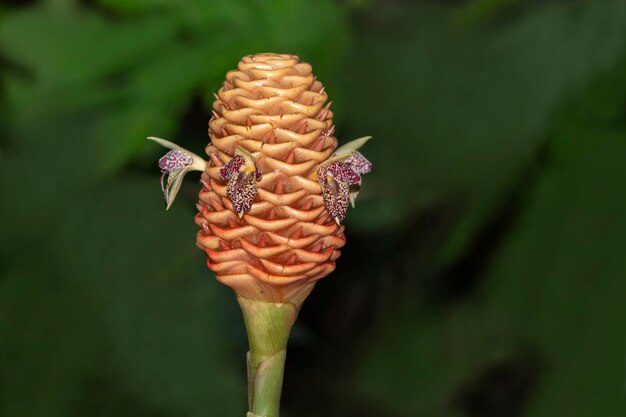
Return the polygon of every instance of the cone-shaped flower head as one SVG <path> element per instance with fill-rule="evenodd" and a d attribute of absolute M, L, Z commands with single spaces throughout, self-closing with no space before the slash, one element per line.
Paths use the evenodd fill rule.
<path fill-rule="evenodd" d="M 331 273 L 345 241 L 343 220 L 361 185 L 361 175 L 371 171 L 371 164 L 357 151 L 370 137 L 358 139 L 338 148 L 334 135 L 333 115 L 323 86 L 314 76 L 310 65 L 299 61 L 297 56 L 267 53 L 243 57 L 237 69 L 227 73 L 225 82 L 215 97 L 209 128 L 210 144 L 205 148 L 208 157 L 201 180 L 203 187 L 199 194 L 198 211 L 195 220 L 200 228 L 196 244 L 207 253 L 209 268 L 215 272 L 218 280 L 234 289 L 238 295 L 251 299 L 300 305 L 317 280 Z M 167 153 L 160 167 L 176 181 L 178 172 L 199 164 L 179 153 Z"/>

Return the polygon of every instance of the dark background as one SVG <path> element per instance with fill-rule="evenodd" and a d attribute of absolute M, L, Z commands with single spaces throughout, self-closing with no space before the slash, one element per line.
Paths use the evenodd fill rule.
<path fill-rule="evenodd" d="M 39 2 L 6 2 L 0 6 L 0 412 L 3 417 L 157 417 L 244 416 L 246 409 L 244 325 L 231 291 L 217 283 L 205 266 L 205 255 L 195 248 L 194 202 L 199 185 L 191 173 L 171 211 L 165 213 L 156 160 L 165 151 L 145 139 L 149 134 L 171 139 L 198 153 L 204 152 L 212 94 L 243 55 L 266 51 L 295 53 L 311 64 L 332 99 L 339 143 L 368 134 L 375 137 L 362 151 L 373 161 L 374 171 L 366 176 L 359 202 L 346 219 L 348 242 L 334 274 L 322 280 L 304 306 L 290 342 L 282 408 L 284 417 L 557 417 L 626 417 L 626 191 L 626 2 L 622 0 L 318 1 L 99 0 L 95 1 L 52 0 Z"/>

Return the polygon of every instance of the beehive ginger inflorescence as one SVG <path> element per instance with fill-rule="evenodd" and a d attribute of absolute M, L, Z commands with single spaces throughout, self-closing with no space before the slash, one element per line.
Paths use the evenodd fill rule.
<path fill-rule="evenodd" d="M 203 170 L 195 223 L 199 226 L 197 245 L 207 253 L 209 269 L 214 271 L 219 281 L 231 287 L 241 297 L 278 303 L 289 302 L 300 305 L 317 281 L 331 272 L 345 242 L 343 221 L 349 202 L 353 204 L 361 184 L 361 175 L 370 171 L 372 165 L 356 150 L 370 138 L 358 139 L 338 148 L 330 102 L 321 82 L 314 77 L 311 66 L 293 55 L 267 53 L 247 56 L 240 61 L 237 69 L 229 72 L 213 103 L 213 116 L 209 122 L 210 142 L 206 148 L 207 161 L 166 141 L 157 140 L 172 149 L 164 158 L 161 167 L 167 179 L 163 185 L 168 208 L 175 195 L 183 175 L 191 169 Z M 176 152 L 186 152 L 187 159 Z"/>

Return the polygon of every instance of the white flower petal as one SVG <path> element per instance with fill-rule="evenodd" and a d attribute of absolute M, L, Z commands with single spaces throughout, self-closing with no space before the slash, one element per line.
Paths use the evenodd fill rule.
<path fill-rule="evenodd" d="M 346 154 L 351 155 L 352 153 L 360 148 L 368 141 L 373 137 L 371 136 L 365 136 L 351 141 L 343 145 L 336 149 L 334 153 L 336 155 L 341 155 Z"/>

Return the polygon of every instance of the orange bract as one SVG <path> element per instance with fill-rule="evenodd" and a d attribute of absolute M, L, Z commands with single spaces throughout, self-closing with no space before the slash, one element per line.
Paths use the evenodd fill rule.
<path fill-rule="evenodd" d="M 234 289 L 237 294 L 246 298 L 276 302 L 291 302 L 299 306 L 312 289 L 315 281 L 329 274 L 335 267 L 335 261 L 340 255 L 339 249 L 345 244 L 344 227 L 336 223 L 326 210 L 320 185 L 316 175 L 319 166 L 331 156 L 337 147 L 330 105 L 322 84 L 313 76 L 311 66 L 292 55 L 267 53 L 243 57 L 236 70 L 228 72 L 213 104 L 213 116 L 209 123 L 210 144 L 206 148 L 209 159 L 202 177 L 203 188 L 199 195 L 198 213 L 194 219 L 200 228 L 196 243 L 208 254 L 208 267 L 216 273 L 218 280 Z M 262 176 L 257 186 L 257 195 L 249 211 L 239 218 L 227 194 L 227 183 L 220 176 L 220 169 L 234 157 L 236 146 L 252 154 Z"/>

